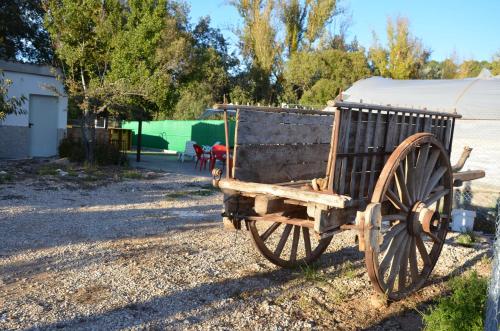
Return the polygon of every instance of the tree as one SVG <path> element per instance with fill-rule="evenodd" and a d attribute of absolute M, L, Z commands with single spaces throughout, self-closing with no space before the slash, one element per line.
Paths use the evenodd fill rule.
<path fill-rule="evenodd" d="M 398 17 L 395 23 L 390 19 L 388 19 L 387 26 L 387 35 L 388 43 L 387 48 L 383 47 L 378 41 L 374 34 L 374 45 L 370 48 L 369 57 L 376 73 L 385 77 L 389 77 L 395 79 L 406 79 L 419 78 L 422 69 L 430 56 L 430 51 L 424 48 L 420 40 L 412 36 L 409 30 L 409 23 L 407 18 Z"/>
<path fill-rule="evenodd" d="M 46 11 L 45 20 L 45 25 L 54 43 L 56 54 L 63 64 L 64 82 L 68 93 L 75 101 L 82 113 L 82 135 L 87 159 L 90 163 L 94 163 L 95 130 L 93 125 L 97 114 L 105 110 L 108 105 L 103 102 L 111 96 L 125 93 L 119 90 L 124 86 L 115 86 L 107 84 L 106 77 L 110 69 L 113 47 L 113 35 L 121 30 L 123 26 L 123 16 L 122 7 L 119 0 L 45 0 L 43 4 Z"/>
<path fill-rule="evenodd" d="M 0 122 L 4 120 L 7 115 L 12 114 L 19 114 L 23 112 L 22 106 L 26 99 L 24 96 L 18 97 L 7 97 L 9 86 L 13 83 L 9 79 L 5 79 L 2 71 L 0 71 Z"/>
<path fill-rule="evenodd" d="M 174 118 L 181 119 L 190 119 L 199 117 L 207 107 L 218 101 L 223 100 L 224 95 L 230 92 L 230 72 L 238 63 L 237 59 L 232 55 L 228 53 L 228 46 L 226 41 L 221 32 L 217 29 L 210 27 L 210 19 L 207 17 L 202 17 L 192 31 L 189 47 L 189 63 L 182 78 L 182 83 L 179 89 L 179 99 L 175 109 Z"/>
<path fill-rule="evenodd" d="M 296 52 L 302 50 L 313 50 L 318 40 L 323 35 L 326 26 L 331 20 L 335 13 L 336 0 L 234 0 L 230 3 L 235 6 L 243 19 L 243 27 L 239 32 L 241 53 L 247 60 L 247 71 L 239 76 L 248 78 L 254 82 L 253 97 L 253 102 L 273 103 L 278 101 L 279 95 L 288 87 L 283 85 L 282 71 L 284 62 Z M 277 38 L 282 32 L 285 41 L 281 42 Z M 274 17 L 280 17 L 276 25 Z"/>
<path fill-rule="evenodd" d="M 327 101 L 335 98 L 340 92 L 340 90 L 344 90 L 357 80 L 367 77 L 370 73 L 366 57 L 363 52 L 347 52 L 335 49 L 329 49 L 310 52 L 302 51 L 293 55 L 287 63 L 284 76 L 288 84 L 290 84 L 299 101 L 304 104 L 313 105 L 317 105 L 326 104 Z"/>
<path fill-rule="evenodd" d="M 483 68 L 485 68 L 489 69 L 491 65 L 490 64 L 490 63 L 486 61 L 467 60 L 461 63 L 458 69 L 457 78 L 468 78 L 477 77 Z"/>
<path fill-rule="evenodd" d="M 452 79 L 456 78 L 458 67 L 453 59 L 449 58 L 441 62 L 434 60 L 427 62 L 422 70 L 421 78 L 428 79 Z"/>
<path fill-rule="evenodd" d="M 40 0 L 9 0 L 0 2 L 0 58 L 8 60 L 16 60 L 25 62 L 40 63 L 51 63 L 53 57 L 53 53 L 49 36 L 43 25 L 43 19 L 44 13 Z"/>

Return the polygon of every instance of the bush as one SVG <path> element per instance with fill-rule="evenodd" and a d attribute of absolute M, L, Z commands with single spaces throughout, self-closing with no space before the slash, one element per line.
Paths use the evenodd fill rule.
<path fill-rule="evenodd" d="M 83 144 L 79 141 L 75 141 L 67 137 L 62 139 L 58 148 L 59 156 L 62 157 L 67 157 L 70 161 L 80 163 L 85 160 L 85 150 Z"/>
<path fill-rule="evenodd" d="M 98 165 L 126 165 L 127 161 L 126 155 L 120 151 L 120 150 L 117 146 L 110 144 L 98 144 L 95 148 L 95 160 Z"/>
<path fill-rule="evenodd" d="M 98 165 L 123 165 L 127 164 L 127 159 L 125 154 L 121 152 L 117 146 L 108 144 L 97 144 L 94 151 L 95 160 Z M 58 150 L 60 157 L 67 157 L 71 162 L 83 163 L 85 160 L 85 149 L 81 141 L 75 141 L 69 138 L 65 138 L 61 140 Z"/>
<path fill-rule="evenodd" d="M 470 275 L 452 279 L 450 282 L 452 293 L 450 297 L 441 298 L 436 306 L 423 316 L 426 330 L 438 330 L 442 331 L 449 330 L 483 330 L 483 326 L 486 306 L 487 292 L 487 279 L 483 277 L 479 277 L 475 271 Z"/>

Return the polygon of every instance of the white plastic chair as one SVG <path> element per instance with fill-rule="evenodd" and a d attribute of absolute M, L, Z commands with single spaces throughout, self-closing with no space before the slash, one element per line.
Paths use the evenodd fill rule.
<path fill-rule="evenodd" d="M 195 153 L 194 145 L 197 143 L 194 141 L 187 141 L 185 147 L 184 152 L 180 153 L 179 152 L 178 160 L 182 162 L 184 162 L 186 156 L 190 157 L 193 161 L 194 160 L 196 156 L 196 151 Z"/>

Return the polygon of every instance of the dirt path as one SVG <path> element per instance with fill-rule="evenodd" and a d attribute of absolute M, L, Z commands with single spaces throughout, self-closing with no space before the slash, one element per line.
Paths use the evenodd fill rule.
<path fill-rule="evenodd" d="M 45 181 L 30 180 L 0 184 L 0 329 L 215 329 L 270 329 L 274 330 L 309 329 L 420 329 L 421 323 L 417 310 L 425 309 L 427 303 L 439 297 L 446 288 L 444 283 L 450 274 L 461 274 L 467 268 L 474 268 L 485 274 L 490 266 L 486 259 L 489 243 L 477 243 L 473 249 L 457 246 L 450 235 L 429 286 L 406 300 L 378 309 L 370 305 L 371 286 L 365 271 L 362 257 L 353 242 L 353 233 L 345 232 L 335 236 L 318 270 L 291 271 L 279 270 L 255 253 L 246 232 L 224 232 L 220 219 L 222 195 L 211 189 L 207 179 L 171 174 L 163 174 L 156 178 L 119 181 L 93 188 L 75 189 Z"/>

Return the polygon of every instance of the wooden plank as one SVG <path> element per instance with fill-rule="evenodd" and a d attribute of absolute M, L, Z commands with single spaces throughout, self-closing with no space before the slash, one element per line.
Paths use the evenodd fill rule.
<path fill-rule="evenodd" d="M 333 126 L 333 121 L 334 113 L 326 112 L 322 113 L 322 115 L 300 114 L 283 112 L 284 113 L 274 113 L 259 111 L 240 110 L 239 121 L 242 122 L 249 122 L 253 123 L 257 122 L 259 123 L 263 122 L 268 123 L 282 124 L 299 125 L 316 125 Z"/>
<path fill-rule="evenodd" d="M 308 110 L 309 109 L 289 108 L 276 107 L 256 106 L 239 105 L 227 104 L 216 104 L 212 107 L 215 109 L 238 110 L 236 109 L 251 111 L 277 112 L 290 112 L 304 114 L 314 114 L 323 115 L 328 112 L 323 111 L 318 109 L 314 109 Z"/>
<path fill-rule="evenodd" d="M 453 178 L 454 180 L 467 181 L 483 178 L 485 176 L 485 172 L 482 170 L 467 170 L 469 171 L 464 171 L 455 173 L 453 174 Z"/>
<path fill-rule="evenodd" d="M 332 106 L 343 108 L 347 108 L 347 109 L 351 108 L 360 109 L 358 108 L 367 109 L 371 109 L 389 112 L 399 112 L 416 114 L 433 115 L 447 116 L 457 118 L 461 118 L 462 116 L 458 114 L 454 113 L 439 112 L 420 109 L 416 109 L 401 107 L 386 106 L 370 104 L 348 102 L 336 101 Z"/>
<path fill-rule="evenodd" d="M 331 207 L 342 208 L 348 207 L 352 201 L 351 197 L 315 191 L 311 191 L 290 187 L 286 187 L 277 185 L 246 182 L 230 179 L 223 179 L 219 181 L 214 181 L 214 186 L 224 189 L 233 190 L 240 192 L 245 192 L 249 193 L 273 195 L 284 198 L 326 205 Z"/>
<path fill-rule="evenodd" d="M 366 131 L 363 122 L 363 111 L 358 111 L 357 115 L 356 130 L 354 138 L 354 144 L 353 148 L 355 154 L 363 150 L 364 144 L 362 138 L 366 135 Z M 358 196 L 353 192 L 360 186 L 356 184 L 356 176 L 355 174 L 357 170 L 359 156 L 354 156 L 352 163 L 351 173 L 350 177 L 349 196 L 354 197 Z M 365 134 L 362 136 L 362 132 Z"/>
<path fill-rule="evenodd" d="M 331 159 L 329 163 L 330 167 L 328 173 L 329 173 L 328 182 L 328 191 L 333 194 L 333 189 L 335 185 L 336 180 L 336 176 L 337 170 L 336 171 L 337 161 L 337 153 L 339 141 L 339 137 L 342 118 L 340 110 L 336 108 L 335 113 L 334 129 L 332 135 L 334 136 L 334 140 L 330 151 Z"/>
<path fill-rule="evenodd" d="M 326 166 L 326 161 L 313 161 L 315 162 L 303 163 L 295 163 L 281 164 L 279 168 L 263 168 L 259 169 L 258 167 L 235 167 L 235 178 L 239 180 L 272 184 L 287 181 L 293 181 L 316 178 L 324 176 L 324 170 Z"/>
<path fill-rule="evenodd" d="M 300 226 L 303 227 L 309 228 L 313 228 L 314 224 L 314 222 L 313 221 L 297 218 L 290 218 L 280 215 L 282 214 L 277 213 L 275 214 L 270 214 L 263 216 L 250 216 L 245 218 L 248 220 L 266 222 L 281 223 Z"/>
<path fill-rule="evenodd" d="M 377 111 L 376 118 L 376 123 L 373 138 L 373 142 L 372 146 L 375 152 L 376 150 L 377 152 L 379 144 L 383 141 L 385 134 L 384 130 L 385 128 L 385 123 L 382 122 L 382 115 Z M 368 189 L 368 197 L 371 197 L 372 192 L 375 185 L 375 171 L 377 170 L 376 166 L 377 162 L 377 158 L 383 159 L 383 157 L 372 156 L 371 160 L 370 169 L 370 175 Z"/>
<path fill-rule="evenodd" d="M 275 213 L 279 211 L 284 211 L 284 199 L 282 198 L 271 195 L 257 195 L 255 198 L 255 202 L 254 209 L 257 214 L 261 216 L 268 214 Z"/>
<path fill-rule="evenodd" d="M 258 145 L 252 144 L 250 145 L 237 145 L 238 158 L 235 162 L 235 166 L 239 167 L 246 166 L 252 167 L 266 165 L 268 166 L 279 165 L 286 163 L 293 163 L 314 162 L 318 161 L 327 162 L 328 153 L 330 149 L 330 144 L 304 144 L 270 145 L 272 144 Z M 265 171 L 272 171 L 272 169 L 261 169 Z M 322 171 L 324 176 L 324 168 Z"/>
<path fill-rule="evenodd" d="M 332 127 L 329 125 L 320 124 L 302 125 L 280 124 L 272 122 L 267 122 L 263 121 L 258 123 L 248 122 L 240 122 L 238 128 L 239 130 L 238 137 L 240 145 L 247 144 L 294 144 L 298 143 L 309 144 L 330 143 Z"/>
<path fill-rule="evenodd" d="M 351 123 L 352 111 L 345 111 L 341 114 L 345 119 L 343 120 L 344 124 L 341 129 L 341 131 L 339 134 L 339 140 L 340 144 L 338 147 L 337 152 L 348 152 L 350 132 L 351 130 Z M 339 177 L 339 184 L 337 188 L 337 192 L 343 195 L 345 191 L 346 179 L 346 174 L 348 166 L 348 160 L 347 156 L 340 159 L 340 171 L 337 176 Z"/>
<path fill-rule="evenodd" d="M 366 182 L 367 178 L 366 177 L 366 173 L 368 162 L 368 156 L 364 156 L 362 159 L 362 163 L 360 181 L 358 194 L 358 198 L 363 198 L 365 195 Z M 367 127 L 365 134 L 365 138 L 362 150 L 362 152 L 368 152 L 369 148 L 370 142 L 372 142 L 375 128 L 371 125 L 372 121 L 373 113 L 370 111 L 368 118 Z"/>
<path fill-rule="evenodd" d="M 233 156 L 232 154 L 233 160 L 233 167 L 231 170 L 231 177 L 234 178 L 235 178 L 235 173 L 234 166 L 235 166 L 238 159 L 237 157 L 238 153 L 238 147 L 237 149 L 238 143 L 238 132 L 239 114 L 239 110 L 237 110 L 236 113 L 236 120 L 234 138 L 234 143 Z M 228 171 L 230 170 L 225 170 Z"/>
<path fill-rule="evenodd" d="M 267 183 L 277 183 L 324 177 L 327 159 L 327 155 L 330 148 L 329 144 L 310 144 L 308 145 L 298 144 L 296 145 L 237 145 L 238 155 L 234 168 L 234 178 L 249 181 Z"/>

